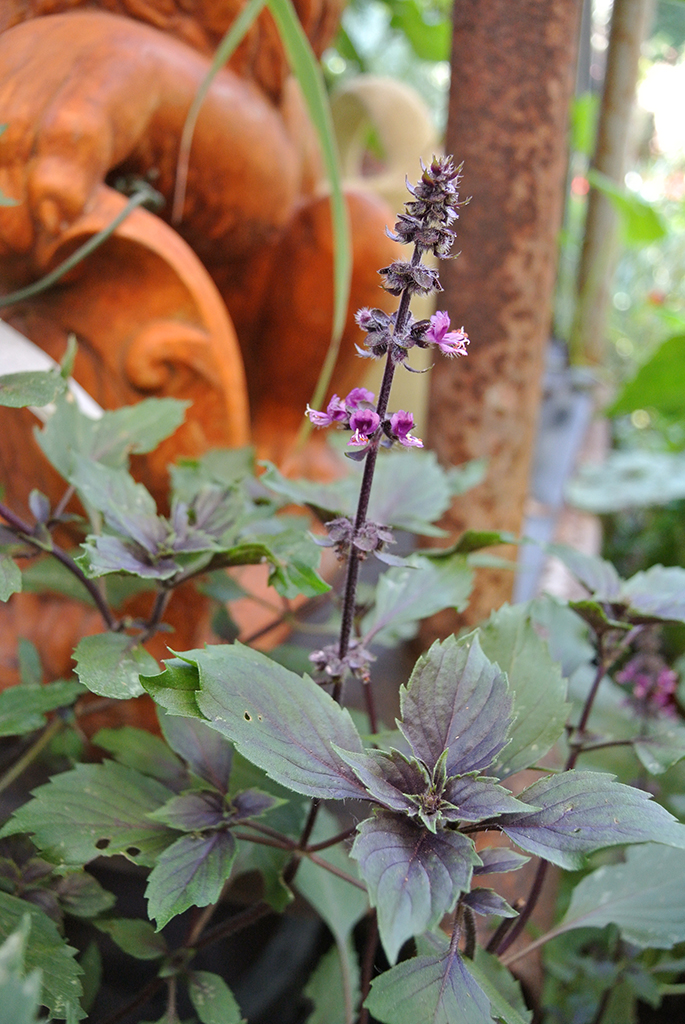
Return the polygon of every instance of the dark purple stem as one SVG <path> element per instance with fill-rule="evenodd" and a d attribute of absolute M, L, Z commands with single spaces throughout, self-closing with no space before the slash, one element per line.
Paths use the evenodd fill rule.
<path fill-rule="evenodd" d="M 108 629 L 116 632 L 119 628 L 119 624 L 113 615 L 96 584 L 91 580 L 87 578 L 81 569 L 67 553 L 58 545 L 51 541 L 49 549 L 34 536 L 32 527 L 11 511 L 4 504 L 0 503 L 0 515 L 12 529 L 18 534 L 18 538 L 43 552 L 47 552 L 63 564 L 84 586 L 92 598 Z"/>

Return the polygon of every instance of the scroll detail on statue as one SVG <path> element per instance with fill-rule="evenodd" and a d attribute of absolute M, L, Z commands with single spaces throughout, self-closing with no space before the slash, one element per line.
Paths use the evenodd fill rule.
<path fill-rule="evenodd" d="M 271 15 L 263 11 L 228 64 L 217 76 L 201 109 L 191 151 L 186 199 L 181 223 L 172 229 L 167 222 L 174 188 L 180 136 L 190 104 L 208 69 L 216 45 L 243 5 L 241 0 L 193 5 L 192 15 L 169 0 L 87 3 L 8 0 L 0 14 L 0 120 L 8 125 L 0 140 L 0 189 L 17 204 L 0 208 L 0 293 L 7 294 L 36 280 L 113 219 L 127 201 L 114 186 L 128 175 L 150 180 L 167 202 L 159 216 L 137 208 L 110 239 L 51 290 L 3 310 L 2 318 L 59 360 L 72 333 L 79 343 L 74 376 L 105 409 L 131 403 L 149 395 L 170 395 L 192 401 L 184 425 L 138 472 L 159 501 L 166 492 L 166 464 L 176 456 L 254 441 L 259 454 L 286 464 L 325 356 L 331 332 L 333 295 L 331 218 L 315 136 L 298 86 L 288 69 Z M 354 259 L 350 308 L 386 305 L 376 270 L 393 259 L 396 245 L 383 234 L 391 215 L 380 202 L 353 192 L 347 195 Z M 58 501 L 60 485 L 33 442 L 31 413 L 0 410 L 0 471 L 7 503 L 24 513 L 30 488 L 37 487 Z M 316 52 L 321 53 L 335 30 L 340 9 L 334 0 L 296 3 L 298 14 Z M 358 330 L 350 311 L 334 379 L 339 393 L 349 389 Z M 317 438 L 297 467 L 318 476 L 331 471 Z M 27 606 L 28 623 L 45 615 Z"/>

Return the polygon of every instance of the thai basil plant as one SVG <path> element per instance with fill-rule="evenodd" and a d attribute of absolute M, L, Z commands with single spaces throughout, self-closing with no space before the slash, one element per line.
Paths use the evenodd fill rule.
<path fill-rule="evenodd" d="M 101 1024 L 142 1018 L 152 997 L 165 993 L 164 1021 L 240 1022 L 244 1013 L 226 981 L 231 964 L 209 971 L 194 966 L 198 955 L 302 897 L 328 927 L 331 941 L 281 1019 L 334 1024 L 480 1024 L 531 1021 L 532 1014 L 507 967 L 543 946 L 576 941 L 565 977 L 552 956 L 543 1002 L 549 1020 L 610 1021 L 617 991 L 627 1021 L 639 997 L 657 1004 L 685 966 L 676 945 L 685 942 L 685 839 L 683 791 L 661 785 L 685 754 L 677 674 L 660 652 L 660 623 L 685 620 L 685 571 L 658 567 L 624 582 L 607 562 L 558 550 L 588 591 L 587 599 L 566 606 L 546 598 L 498 610 L 481 628 L 434 643 L 400 684 L 396 726 L 378 719 L 374 667 L 379 651 L 412 636 L 422 616 L 466 606 L 479 550 L 508 538 L 474 529 L 450 547 L 401 557 L 392 551 L 399 530 L 431 535 L 452 494 L 475 480 L 480 467 L 443 471 L 415 435 L 412 413 L 390 408 L 394 373 L 410 366 L 414 346 L 464 358 L 469 340 L 442 311 L 418 322 L 411 314 L 411 297 L 440 290 L 438 272 L 423 257 L 449 257 L 460 209 L 460 169 L 443 157 L 426 167 L 395 227 L 395 240 L 412 248 L 409 257 L 381 270 L 385 288 L 399 299 L 395 314 L 363 308 L 356 319 L 366 337 L 361 356 L 385 360 L 379 396 L 360 386 L 307 415 L 315 427 L 341 430 L 351 462 L 350 475 L 332 484 L 287 480 L 272 466 L 255 478 L 246 453 L 217 452 L 171 467 L 170 514 L 160 514 L 150 493 L 129 474 L 129 454 L 150 450 L 179 425 L 184 409 L 173 400 L 147 402 L 88 421 L 65 393 L 69 364 L 53 374 L 14 375 L 0 379 L 0 402 L 16 405 L 56 405 L 36 440 L 65 481 L 65 496 L 56 507 L 33 491 L 31 523 L 1 504 L 0 596 L 6 600 L 23 586 L 77 588 L 100 612 L 104 631 L 78 642 L 75 678 L 44 683 L 34 648 L 20 644 L 21 684 L 0 694 L 0 729 L 5 737 L 23 737 L 0 782 L 11 793 L 47 751 L 61 750 L 60 769 L 15 803 L 0 832 L 0 987 L 16 1021 L 89 1019 Z M 266 653 L 233 639 L 226 604 L 245 594 L 225 570 L 265 562 L 294 636 L 310 637 L 306 671 L 292 643 Z M 143 646 L 161 628 L 176 588 L 191 581 L 218 600 L 217 630 L 229 640 L 179 652 L 169 634 L 169 657 L 162 668 Z M 106 704 L 147 692 L 157 705 L 160 736 L 130 727 L 103 729 L 93 737 L 101 759 L 78 739 L 92 705 L 88 690 Z M 123 1006 L 97 1011 L 101 935 L 151 967 L 142 988 Z M 119 856 L 146 873 L 147 918 L 126 917 L 98 878 L 98 863 Z M 550 864 L 565 872 L 566 908 L 550 930 L 513 947 L 528 925 Z M 86 512 L 82 543 L 68 552 L 53 537 L 75 492 Z M 537 861 L 532 886 L 521 888 L 513 907 L 490 884 L 533 858 Z M 333 548 L 345 571 L 340 595 L 317 572 L 321 546 Z M 116 612 L 125 593 L 149 589 L 149 614 L 134 620 Z M 293 503 L 305 506 L 327 527 L 324 536 L 291 512 Z M 386 566 L 374 587 L 361 574 L 370 555 Z M 233 901 L 236 880 L 259 873 L 260 885 Z M 616 753 L 633 759 L 611 775 L 597 758 Z M 587 997 L 580 1016 L 570 1016 L 574 978 Z M 588 964 L 610 964 L 590 993 Z M 327 608 L 327 619 L 308 625 L 308 605 Z M 364 710 L 348 706 L 360 691 Z"/>

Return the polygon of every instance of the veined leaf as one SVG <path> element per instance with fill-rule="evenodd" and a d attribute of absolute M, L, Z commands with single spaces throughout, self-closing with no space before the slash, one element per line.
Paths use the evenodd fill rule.
<path fill-rule="evenodd" d="M 81 684 L 71 681 L 60 680 L 46 685 L 17 685 L 0 692 L 0 736 L 9 736 L 20 735 L 41 728 L 46 722 L 45 713 L 71 704 L 83 690 Z"/>
<path fill-rule="evenodd" d="M 31 800 L 18 810 L 0 832 L 0 837 L 25 832 L 32 834 L 36 845 L 59 865 L 83 865 L 99 856 L 121 854 L 138 864 L 153 865 L 159 853 L 177 838 L 178 833 L 150 820 L 147 815 L 172 797 L 173 793 L 158 781 L 112 761 L 106 761 L 101 764 L 78 764 L 73 770 L 56 775 L 46 784 L 33 791 Z"/>
<path fill-rule="evenodd" d="M 203 835 L 185 835 L 178 839 L 160 854 L 148 879 L 146 890 L 149 916 L 156 920 L 158 931 L 172 918 L 192 906 L 207 906 L 218 901 L 225 882 L 228 878 L 237 852 L 236 841 L 230 832 L 217 832 Z"/>
<path fill-rule="evenodd" d="M 406 940 L 435 926 L 446 913 L 453 909 L 460 893 L 468 889 L 474 865 L 480 863 L 472 841 L 461 833 L 444 830 L 433 833 L 416 825 L 404 816 L 383 811 L 361 823 L 350 855 L 359 863 L 360 872 L 367 884 L 372 905 L 377 907 L 380 935 L 388 960 L 394 964 L 401 947 Z"/>
<path fill-rule="evenodd" d="M 547 645 L 536 632 L 527 609 L 524 605 L 505 606 L 491 615 L 487 623 L 478 632 L 484 654 L 507 674 L 510 692 L 513 697 L 512 724 L 509 733 L 509 742 L 500 755 L 493 770 L 500 778 L 505 778 L 539 760 L 563 734 L 570 708 L 566 701 L 566 684 L 559 665 L 553 661 Z"/>
<path fill-rule="evenodd" d="M 417 663 L 408 684 L 400 689 L 401 730 L 414 749 L 415 753 L 432 771 L 444 749 L 449 749 L 446 767 L 447 775 L 465 774 L 484 769 L 492 763 L 506 742 L 512 704 L 504 674 L 485 657 L 475 633 L 459 640 L 449 636 L 444 642 L 436 642 Z"/>
<path fill-rule="evenodd" d="M 520 847 L 569 870 L 581 867 L 586 854 L 607 846 L 645 842 L 659 842 L 685 849 L 685 826 L 676 821 L 664 808 L 655 802 L 643 791 L 615 782 L 613 776 L 588 771 L 569 771 L 539 780 L 520 794 L 522 800 L 538 808 L 529 814 L 504 814 L 498 820 L 498 826 Z"/>
<path fill-rule="evenodd" d="M 133 643 L 130 637 L 123 634 L 109 632 L 85 637 L 79 642 L 74 652 L 77 674 L 81 683 L 94 693 L 105 697 L 124 699 L 140 695 L 145 692 L 139 678 L 141 674 L 154 674 L 158 668 L 156 660 L 139 644 Z"/>
<path fill-rule="evenodd" d="M 219 975 L 205 971 L 191 971 L 188 978 L 188 988 L 190 999 L 199 1019 L 202 1024 L 246 1024 L 235 998 L 224 981 Z"/>
<path fill-rule="evenodd" d="M 421 956 L 403 962 L 381 975 L 372 982 L 371 993 L 364 1004 L 377 1019 L 385 1024 L 476 1024 L 492 1024 L 490 1001 L 469 971 L 459 953 L 455 951 L 441 956 Z"/>
<path fill-rule="evenodd" d="M 41 408 L 51 403 L 67 389 L 67 379 L 60 374 L 59 370 L 48 370 L 46 371 L 23 371 L 0 376 L 0 406 L 16 408 L 31 406 Z"/>
<path fill-rule="evenodd" d="M 394 568 L 383 574 L 377 586 L 375 606 L 362 623 L 363 641 L 365 647 L 372 641 L 393 645 L 400 639 L 406 639 L 415 635 L 419 620 L 450 607 L 462 612 L 467 605 L 473 582 L 473 572 L 468 566 L 464 556 L 458 555 L 438 560 L 418 555 L 411 555 L 405 567 Z"/>
<path fill-rule="evenodd" d="M 126 953 L 134 958 L 144 960 L 159 960 L 168 953 L 167 943 L 163 936 L 156 931 L 150 922 L 142 919 L 114 918 L 101 918 L 93 921 L 94 926 L 111 937 L 114 943 Z"/>
<path fill-rule="evenodd" d="M 30 914 L 31 924 L 24 953 L 25 971 L 30 972 L 40 969 L 42 984 L 41 1002 L 47 1006 L 52 1017 L 61 1020 L 78 1021 L 87 1015 L 80 1005 L 82 989 L 79 977 L 83 972 L 75 958 L 76 950 L 68 945 L 60 935 L 55 924 L 42 910 L 28 902 L 0 891 L 0 942 L 5 941 L 20 925 L 26 914 Z"/>
<path fill-rule="evenodd" d="M 22 574 L 14 560 L 10 555 L 4 552 L 0 551 L 0 601 L 6 602 L 13 594 L 22 590 Z"/>
<path fill-rule="evenodd" d="M 168 715 L 158 709 L 158 717 L 164 737 L 169 745 L 186 763 L 192 772 L 222 793 L 227 793 L 234 749 L 226 739 L 202 720 Z"/>
<path fill-rule="evenodd" d="M 333 745 L 343 749 L 362 752 L 361 740 L 348 713 L 308 677 L 297 676 L 257 651 L 237 644 L 229 646 L 214 646 L 192 655 L 199 669 L 201 689 L 194 694 L 198 707 L 215 729 L 233 741 L 239 751 L 265 771 L 276 781 L 289 788 L 312 797 L 340 799 L 364 796 L 364 789 L 352 770 L 335 751 Z"/>
<path fill-rule="evenodd" d="M 626 941 L 639 946 L 665 949 L 685 940 L 685 851 L 654 844 L 627 849 L 625 863 L 603 866 L 583 878 L 574 889 L 569 907 L 561 922 L 553 931 L 557 934 L 577 928 L 588 927 L 602 928 L 608 924 L 617 925 Z"/>

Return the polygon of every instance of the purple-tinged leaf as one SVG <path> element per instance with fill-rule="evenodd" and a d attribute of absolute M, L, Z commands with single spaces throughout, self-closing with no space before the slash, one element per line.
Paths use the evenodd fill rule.
<path fill-rule="evenodd" d="M 257 789 L 250 789 L 235 794 L 231 801 L 230 808 L 230 819 L 233 824 L 251 818 L 255 818 L 286 802 L 279 798 Z"/>
<path fill-rule="evenodd" d="M 415 754 L 432 771 L 444 749 L 449 749 L 446 767 L 448 775 L 463 775 L 483 769 L 490 765 L 505 745 L 512 704 L 504 674 L 484 656 L 475 633 L 460 640 L 450 637 L 443 642 L 436 642 L 418 661 L 407 686 L 400 689 L 400 700 L 402 715 L 401 730 L 412 746 Z"/>
<path fill-rule="evenodd" d="M 640 572 L 624 583 L 621 589 L 620 598 L 628 603 L 631 611 L 642 615 L 670 621 L 685 621 L 685 569 L 679 566 L 665 567 L 656 564 L 644 572 Z"/>
<path fill-rule="evenodd" d="M 149 877 L 146 892 L 149 916 L 155 920 L 159 931 L 172 918 L 192 906 L 206 906 L 217 902 L 224 885 L 230 874 L 237 850 L 236 843 L 230 832 L 216 832 L 204 836 L 184 835 L 165 850 L 159 857 Z"/>
<path fill-rule="evenodd" d="M 371 992 L 364 1004 L 376 1019 L 386 1024 L 471 1024 L 491 1024 L 490 1001 L 467 969 L 458 952 L 452 951 L 441 957 L 423 956 L 408 960 L 390 969 L 372 982 Z"/>
<path fill-rule="evenodd" d="M 206 792 L 191 792 L 174 797 L 161 807 L 149 814 L 150 819 L 164 823 L 174 829 L 185 832 L 197 832 L 214 828 L 222 824 L 226 819 L 224 803 L 219 794 Z"/>
<path fill-rule="evenodd" d="M 453 909 L 460 893 L 468 889 L 474 865 L 480 862 L 470 838 L 456 832 L 441 830 L 435 834 L 416 825 L 405 816 L 381 811 L 360 824 L 351 855 L 359 864 L 360 872 L 369 889 L 370 900 L 377 909 L 381 939 L 389 961 L 394 964 L 401 947 L 406 940 L 435 926 L 446 913 Z"/>
<path fill-rule="evenodd" d="M 518 912 L 512 908 L 506 900 L 492 889 L 476 887 L 464 896 L 461 902 L 479 915 L 486 916 L 496 915 L 502 917 L 510 918 L 518 916 Z"/>
<path fill-rule="evenodd" d="M 232 763 L 233 749 L 230 743 L 219 733 L 201 720 L 168 715 L 158 709 L 158 717 L 164 737 L 169 745 L 186 763 L 191 771 L 222 793 L 227 791 Z"/>
<path fill-rule="evenodd" d="M 444 794 L 444 800 L 449 802 L 456 810 L 442 810 L 446 820 L 476 822 L 505 813 L 527 810 L 529 805 L 523 803 L 513 796 L 509 790 L 497 784 L 497 780 L 482 777 L 478 778 L 466 776 L 448 779 Z"/>
<path fill-rule="evenodd" d="M 504 873 L 518 869 L 531 859 L 505 847 L 493 847 L 478 850 L 482 865 L 474 866 L 474 875 L 497 873 Z"/>
<path fill-rule="evenodd" d="M 89 577 L 97 577 L 111 573 L 126 572 L 146 579 L 163 581 L 170 579 L 179 572 L 179 564 L 171 557 L 153 558 L 143 547 L 132 541 L 125 541 L 115 536 L 103 534 L 96 537 L 90 537 L 83 545 L 84 553 L 77 560 Z"/>
<path fill-rule="evenodd" d="M 552 544 L 547 546 L 548 552 L 559 559 L 591 594 L 595 596 L 598 601 L 613 603 L 618 599 L 621 588 L 621 580 L 614 566 L 609 562 L 597 557 L 584 554 L 571 547 L 561 544 Z"/>
<path fill-rule="evenodd" d="M 582 866 L 586 854 L 607 846 L 647 842 L 658 842 L 685 849 L 685 826 L 676 821 L 663 807 L 656 803 L 643 791 L 615 782 L 613 776 L 587 771 L 571 771 L 541 779 L 523 791 L 520 798 L 540 808 L 529 814 L 506 814 L 498 819 L 498 825 L 518 846 L 571 871 Z"/>
<path fill-rule="evenodd" d="M 352 768 L 367 790 L 369 797 L 388 809 L 416 814 L 416 803 L 410 799 L 409 795 L 416 795 L 426 792 L 430 785 L 430 776 L 424 767 L 417 761 L 406 757 L 394 749 L 388 753 L 372 750 L 357 754 L 342 750 L 337 750 L 340 755 Z"/>
<path fill-rule="evenodd" d="M 233 741 L 239 751 L 276 781 L 295 791 L 312 797 L 336 799 L 365 797 L 365 790 L 352 769 L 335 750 L 334 746 L 356 753 L 362 753 L 362 742 L 349 714 L 307 676 L 297 676 L 264 655 L 239 644 L 209 647 L 192 655 L 200 671 L 200 689 L 195 695 L 198 707 L 215 729 Z"/>

